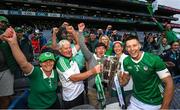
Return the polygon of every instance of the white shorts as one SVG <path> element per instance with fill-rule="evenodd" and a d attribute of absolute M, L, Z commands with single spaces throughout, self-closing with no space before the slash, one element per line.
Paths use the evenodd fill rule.
<path fill-rule="evenodd" d="M 5 71 L 0 72 L 0 96 L 9 96 L 13 94 L 14 92 L 14 74 L 11 73 L 9 69 L 7 70 L 3 70 Z"/>
<path fill-rule="evenodd" d="M 162 105 L 152 105 L 146 104 L 136 99 L 136 98 L 132 96 L 131 95 L 130 104 L 127 109 L 128 110 L 159 110 L 161 106 Z"/>

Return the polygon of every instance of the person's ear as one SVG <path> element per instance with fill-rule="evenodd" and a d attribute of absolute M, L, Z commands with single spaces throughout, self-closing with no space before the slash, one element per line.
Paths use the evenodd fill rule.
<path fill-rule="evenodd" d="M 142 46 L 140 45 L 142 44 L 139 44 L 139 48 L 140 50 Z"/>

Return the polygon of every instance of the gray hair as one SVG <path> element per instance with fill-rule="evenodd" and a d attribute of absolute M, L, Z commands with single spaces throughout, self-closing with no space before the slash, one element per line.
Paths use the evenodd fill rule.
<path fill-rule="evenodd" d="M 61 50 L 63 46 L 69 44 L 67 43 L 71 44 L 70 43 L 68 40 L 61 40 L 60 42 L 59 40 L 58 47 L 60 50 Z"/>

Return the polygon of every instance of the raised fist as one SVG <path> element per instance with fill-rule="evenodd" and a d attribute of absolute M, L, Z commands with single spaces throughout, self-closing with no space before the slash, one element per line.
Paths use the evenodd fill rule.
<path fill-rule="evenodd" d="M 83 32 L 83 31 L 85 28 L 85 24 L 84 23 L 80 23 L 79 22 L 78 27 L 79 32 Z"/>
<path fill-rule="evenodd" d="M 14 31 L 12 27 L 8 27 L 10 28 L 7 28 L 5 32 L 4 31 L 3 36 L 9 38 L 13 37 Z"/>
<path fill-rule="evenodd" d="M 53 28 L 53 33 L 56 34 L 58 33 L 59 29 L 56 27 Z"/>

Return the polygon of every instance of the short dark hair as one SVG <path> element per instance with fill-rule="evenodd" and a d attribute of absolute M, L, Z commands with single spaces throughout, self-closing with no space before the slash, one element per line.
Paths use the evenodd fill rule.
<path fill-rule="evenodd" d="M 106 49 L 107 48 L 105 44 L 101 42 L 97 44 L 96 44 L 95 48 L 102 46 Z"/>
<path fill-rule="evenodd" d="M 175 41 L 171 41 L 169 44 L 171 47 L 175 42 L 179 43 L 178 40 L 173 40 Z"/>
<path fill-rule="evenodd" d="M 133 35 L 129 35 L 125 40 L 125 44 L 128 40 L 136 39 L 138 42 L 139 40 L 138 36 Z"/>

